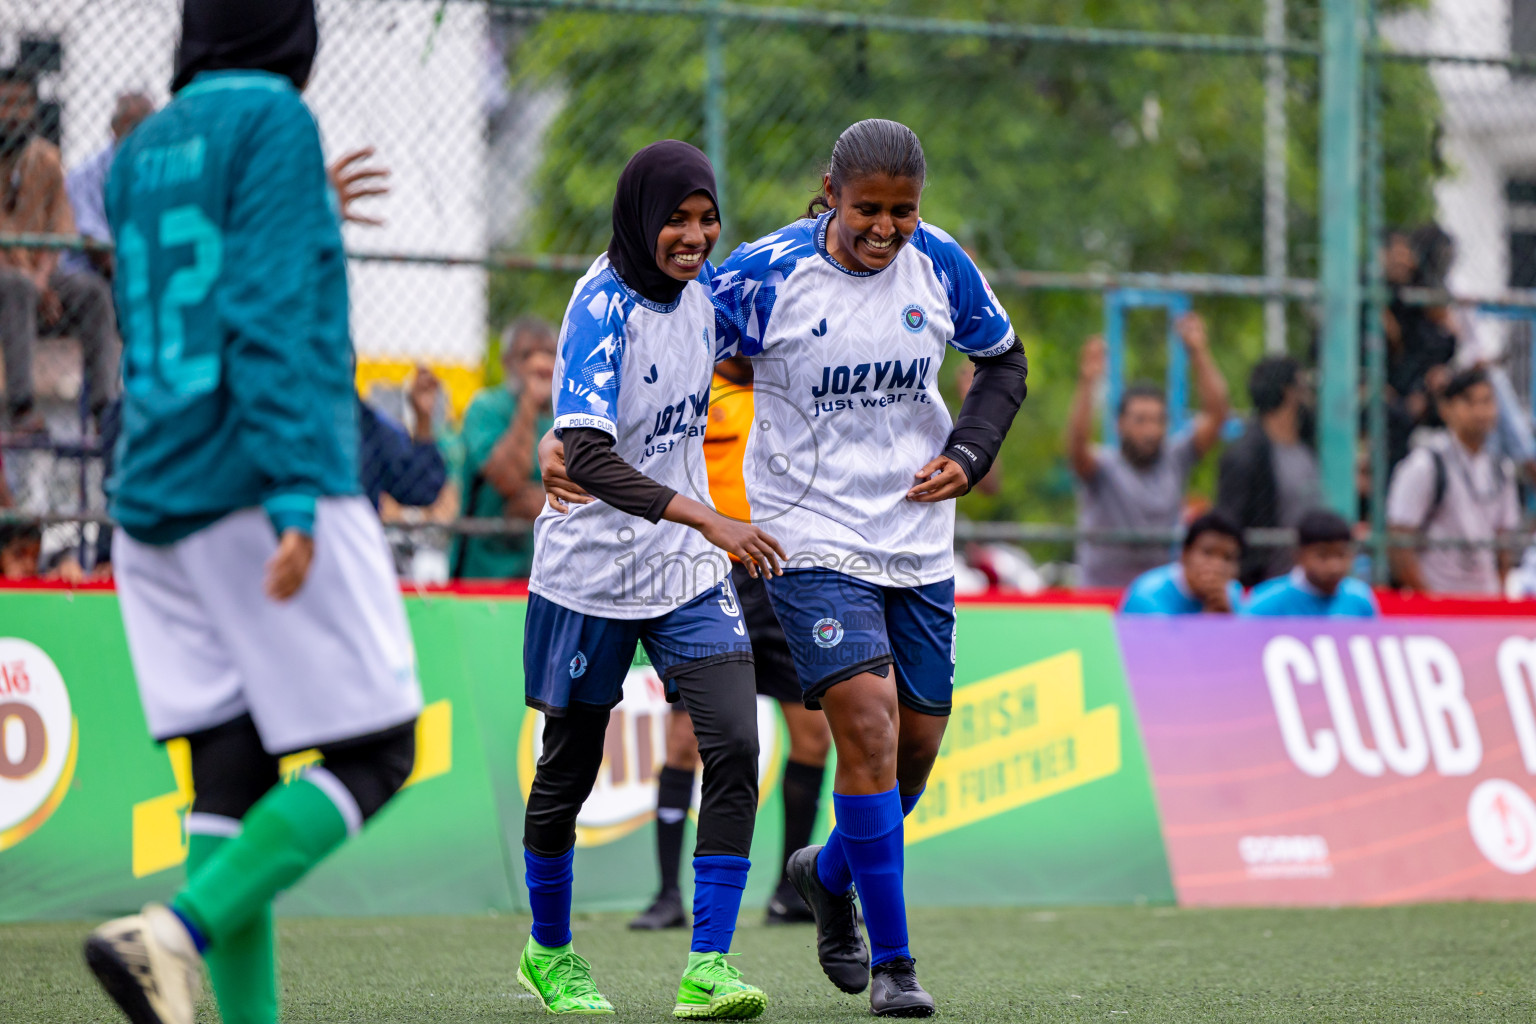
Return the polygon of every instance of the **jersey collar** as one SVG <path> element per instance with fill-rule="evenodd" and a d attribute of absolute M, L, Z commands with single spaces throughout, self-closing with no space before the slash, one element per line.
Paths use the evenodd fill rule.
<path fill-rule="evenodd" d="M 659 303 L 645 297 L 630 287 L 610 264 L 605 270 L 611 277 L 625 292 L 636 303 L 652 311 L 663 314 L 670 313 L 677 309 L 687 289 L 686 285 L 675 300 L 670 303 Z"/>
<path fill-rule="evenodd" d="M 224 69 L 201 72 L 175 95 L 177 99 L 209 92 L 229 90 L 253 90 L 273 92 L 297 92 L 292 83 L 285 75 L 254 69 Z"/>

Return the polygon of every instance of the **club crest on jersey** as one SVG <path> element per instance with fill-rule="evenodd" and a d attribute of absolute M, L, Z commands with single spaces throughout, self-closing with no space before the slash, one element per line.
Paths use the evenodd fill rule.
<path fill-rule="evenodd" d="M 902 323 L 907 330 L 913 333 L 920 332 L 926 324 L 927 318 L 925 310 L 919 304 L 909 304 L 902 312 Z"/>
<path fill-rule="evenodd" d="M 826 648 L 834 647 L 840 643 L 844 636 L 844 628 L 840 621 L 833 618 L 827 617 L 816 622 L 812 631 L 812 638 L 819 647 Z"/>
<path fill-rule="evenodd" d="M 584 652 L 578 651 L 569 663 L 569 674 L 572 679 L 578 678 L 585 674 L 588 663 L 587 658 Z"/>

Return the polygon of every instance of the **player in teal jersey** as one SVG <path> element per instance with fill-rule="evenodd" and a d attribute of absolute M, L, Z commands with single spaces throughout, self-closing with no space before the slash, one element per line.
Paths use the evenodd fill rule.
<path fill-rule="evenodd" d="M 271 901 L 359 829 L 401 788 L 413 767 L 420 693 L 404 610 L 381 526 L 360 489 L 345 264 L 336 203 L 327 181 L 317 126 L 300 97 L 319 42 L 313 0 L 186 0 L 171 103 L 124 140 L 109 176 L 105 204 L 118 249 L 116 293 L 124 341 L 124 416 L 111 491 L 117 521 L 113 559 L 124 623 L 147 722 L 156 740 L 184 737 L 190 748 L 194 798 L 187 817 L 187 883 L 171 902 L 98 927 L 86 942 L 86 959 L 102 985 L 135 1024 L 193 1024 L 202 969 L 208 970 L 225 1024 L 274 1024 L 279 1019 Z M 318 747 L 324 760 L 285 786 L 278 783 L 279 756 Z"/>

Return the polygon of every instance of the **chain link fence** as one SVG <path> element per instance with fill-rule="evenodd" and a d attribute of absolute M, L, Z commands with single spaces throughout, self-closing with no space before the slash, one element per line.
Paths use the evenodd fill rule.
<path fill-rule="evenodd" d="M 1173 322 L 1190 309 L 1203 316 L 1214 362 L 1231 396 L 1220 425 L 1229 462 L 1255 424 L 1248 382 L 1260 360 L 1289 354 L 1300 368 L 1299 445 L 1359 451 L 1357 514 L 1382 579 L 1385 494 L 1394 466 L 1436 421 L 1434 393 L 1450 366 L 1481 361 L 1499 370 L 1503 454 L 1526 463 L 1533 393 L 1530 289 L 1536 281 L 1536 61 L 1536 0 L 1260 0 L 1096 3 L 1090 14 L 1044 0 L 770 4 L 669 0 L 319 0 L 322 48 L 308 92 L 331 159 L 371 146 L 369 165 L 388 167 L 390 192 L 357 205 L 383 225 L 347 224 L 360 393 L 416 443 L 435 437 L 446 484 L 382 503 L 408 573 L 431 580 L 465 567 L 461 536 L 511 558 L 525 546 L 526 498 L 488 490 L 479 467 L 511 421 L 505 373 L 527 365 L 508 325 L 558 321 L 575 280 L 606 243 L 614 180 L 631 152 L 658 137 L 686 138 L 711 154 L 720 179 L 724 229 L 716 257 L 805 213 L 838 132 L 865 116 L 901 119 L 921 136 L 930 162 L 923 217 L 953 233 L 987 271 L 1031 355 L 1031 392 L 988 488 L 961 501 L 965 544 L 1027 585 L 1069 581 L 1086 489 L 1063 437 L 1079 386 L 1091 390 L 1096 439 L 1121 449 L 1117 403 L 1140 380 L 1164 394 L 1171 435 L 1194 426 L 1208 395 Z M 173 0 L 0 0 L 0 60 L 37 83 L 37 133 L 58 144 L 64 168 L 78 172 L 107 148 L 124 95 L 166 103 L 180 6 Z M 81 553 L 103 512 L 100 423 L 79 312 L 41 322 L 32 374 L 48 434 L 5 434 L 5 472 L 19 513 L 89 523 L 49 529 L 48 547 Z M 1339 369 L 1324 358 L 1325 196 L 1329 11 L 1352 6 L 1367 31 L 1357 90 L 1358 216 L 1359 354 L 1348 354 L 1361 385 L 1359 426 L 1313 410 L 1321 378 Z M 1195 460 L 1166 521 L 1108 535 L 1162 554 L 1185 514 L 1219 499 L 1222 453 L 1216 448 Z M 11 212 L 0 217 L 12 254 L 66 249 L 70 275 L 106 277 L 111 261 Z M 1340 498 L 1317 476 L 1305 498 L 1240 509 L 1254 540 L 1283 552 L 1299 507 Z M 1081 380 L 1085 339 L 1105 337 L 1106 373 Z M 1034 557 L 1006 561 L 998 546 L 1011 541 Z M 0 310 L 10 367 L 14 317 Z M 957 400 L 953 359 L 940 388 Z M 440 388 L 412 383 L 429 371 Z"/>

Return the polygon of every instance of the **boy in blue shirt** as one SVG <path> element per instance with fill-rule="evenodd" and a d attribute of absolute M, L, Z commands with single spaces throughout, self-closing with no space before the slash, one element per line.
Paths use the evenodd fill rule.
<path fill-rule="evenodd" d="M 1198 517 L 1188 526 L 1179 560 L 1145 573 L 1136 579 L 1127 590 L 1120 609 L 1121 613 L 1179 615 L 1202 613 L 1231 614 L 1241 605 L 1242 592 L 1236 578 L 1243 553 L 1243 540 L 1238 526 L 1223 513 L 1213 511 Z"/>
<path fill-rule="evenodd" d="M 1343 518 L 1328 510 L 1318 509 L 1306 514 L 1298 525 L 1297 565 L 1286 575 L 1269 580 L 1254 588 L 1243 614 L 1258 616 L 1327 616 L 1371 618 L 1380 614 L 1374 594 L 1366 584 L 1348 575 L 1354 559 L 1354 547 L 1349 526 Z"/>

